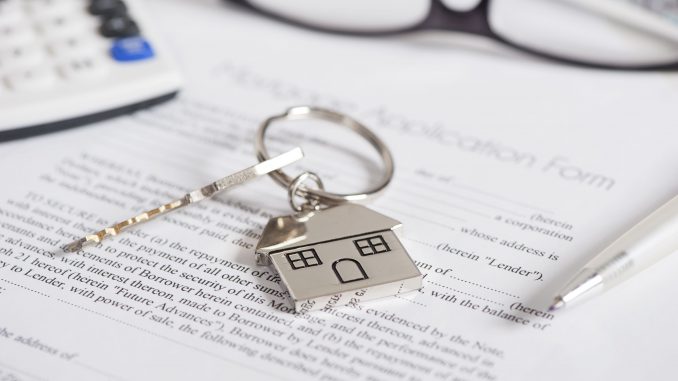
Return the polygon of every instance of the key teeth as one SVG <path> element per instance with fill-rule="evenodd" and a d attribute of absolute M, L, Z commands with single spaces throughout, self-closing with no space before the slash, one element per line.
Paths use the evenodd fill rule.
<path fill-rule="evenodd" d="M 79 239 L 70 243 L 64 247 L 64 251 L 69 253 L 76 252 L 82 249 L 83 245 L 83 239 Z"/>

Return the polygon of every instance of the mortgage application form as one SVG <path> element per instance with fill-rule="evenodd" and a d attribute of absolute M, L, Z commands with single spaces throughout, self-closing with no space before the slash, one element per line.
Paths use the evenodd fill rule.
<path fill-rule="evenodd" d="M 675 328 L 678 257 L 670 257 L 599 298 L 564 311 L 546 311 L 556 290 L 597 252 L 678 191 L 678 130 L 675 126 L 675 106 L 678 101 L 678 75 L 671 73 L 629 73 L 588 70 L 545 62 L 505 50 L 479 39 L 439 33 L 385 38 L 363 38 L 318 34 L 262 18 L 222 1 L 148 1 L 185 73 L 187 86 L 175 101 L 127 116 L 81 128 L 0 145 L 0 380 L 9 380 L 468 380 L 667 380 L 673 378 L 678 332 Z M 269 217 L 290 214 L 285 190 L 267 177 L 142 225 L 102 243 L 71 254 L 60 253 L 59 247 L 102 227 L 171 200 L 203 184 L 256 163 L 252 139 L 260 122 L 292 106 L 308 104 L 345 112 L 374 130 L 394 152 L 396 175 L 385 193 L 365 206 L 404 223 L 401 240 L 423 276 L 423 290 L 344 307 L 296 315 L 273 269 L 255 265 L 254 248 Z M 339 127 L 311 120 L 272 125 L 268 142 L 272 155 L 300 145 L 307 157 L 286 169 L 291 175 L 306 170 L 317 172 L 330 192 L 357 192 L 375 184 L 382 174 L 379 159 L 367 142 Z"/>

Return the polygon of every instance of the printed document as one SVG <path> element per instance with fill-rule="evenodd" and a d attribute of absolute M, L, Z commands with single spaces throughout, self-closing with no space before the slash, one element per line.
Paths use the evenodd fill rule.
<path fill-rule="evenodd" d="M 678 101 L 677 73 L 625 73 L 580 69 L 534 59 L 478 39 L 438 33 L 384 38 L 359 38 L 315 33 L 257 16 L 222 1 L 155 0 L 148 3 L 186 75 L 186 87 L 176 100 L 135 114 L 68 131 L 0 145 L 0 380 L 470 380 L 667 380 L 675 377 L 678 257 L 672 256 L 596 299 L 551 314 L 547 309 L 558 288 L 598 251 L 678 192 L 678 151 L 675 106 Z M 257 162 L 253 145 L 255 131 L 265 118 L 304 103 L 345 112 L 374 130 L 392 149 L 397 173 L 384 194 L 364 205 L 403 223 L 402 242 L 424 276 L 423 290 L 340 308 L 295 315 L 274 269 L 255 265 L 254 249 L 269 217 L 291 214 L 285 189 L 266 176 L 211 199 L 182 209 L 69 255 L 58 247 Z M 349 131 L 325 122 L 299 121 L 272 125 L 267 143 L 273 155 L 301 145 L 307 157 L 285 169 L 289 174 L 316 171 L 330 191 L 356 193 L 380 181 L 382 167 L 371 146 Z"/>

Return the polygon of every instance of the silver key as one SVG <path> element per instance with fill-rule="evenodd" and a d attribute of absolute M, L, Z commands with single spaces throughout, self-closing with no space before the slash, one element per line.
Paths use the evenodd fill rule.
<path fill-rule="evenodd" d="M 250 180 L 281 168 L 299 160 L 304 156 L 302 150 L 297 147 L 287 152 L 235 173 L 218 180 L 199 189 L 193 191 L 180 198 L 158 207 L 144 212 L 138 215 L 118 223 L 86 236 L 67 245 L 64 249 L 67 252 L 75 252 L 82 249 L 83 245 L 90 243 L 97 243 L 109 236 L 114 236 L 119 234 L 124 230 L 130 227 L 147 221 L 161 215 L 193 203 L 196 203 L 211 197 L 220 192 L 246 182 Z"/>

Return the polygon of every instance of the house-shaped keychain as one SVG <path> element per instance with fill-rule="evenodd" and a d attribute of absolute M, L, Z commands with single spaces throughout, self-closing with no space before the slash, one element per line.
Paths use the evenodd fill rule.
<path fill-rule="evenodd" d="M 295 215 L 276 217 L 268 221 L 256 250 L 257 263 L 264 265 L 273 264 L 289 294 L 297 312 L 302 312 L 349 304 L 407 292 L 422 288 L 422 275 L 395 234 L 401 227 L 401 223 L 360 205 L 348 203 L 316 211 L 301 212 Z"/>

